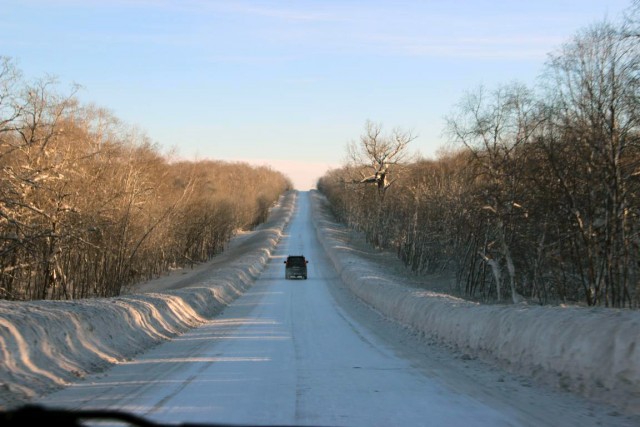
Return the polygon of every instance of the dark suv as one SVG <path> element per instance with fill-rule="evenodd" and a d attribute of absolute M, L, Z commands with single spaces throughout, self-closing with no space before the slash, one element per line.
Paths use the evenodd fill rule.
<path fill-rule="evenodd" d="M 286 264 L 285 269 L 285 279 L 298 278 L 307 279 L 307 268 L 308 260 L 302 255 L 289 255 L 284 263 Z"/>

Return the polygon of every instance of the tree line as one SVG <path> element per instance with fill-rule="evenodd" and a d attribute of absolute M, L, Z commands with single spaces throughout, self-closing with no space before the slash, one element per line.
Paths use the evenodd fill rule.
<path fill-rule="evenodd" d="M 293 188 L 289 178 L 271 168 L 211 160 L 179 161 L 161 151 L 148 137 L 134 127 L 123 123 L 105 109 L 80 103 L 75 89 L 61 91 L 55 79 L 47 77 L 32 81 L 26 80 L 11 58 L 0 57 L 0 298 L 11 300 L 64 299 L 116 296 L 133 283 L 155 277 L 171 269 L 205 261 L 222 251 L 229 240 L 239 229 L 251 229 L 265 220 L 272 206 L 284 192 Z"/>
<path fill-rule="evenodd" d="M 404 147 L 414 138 L 397 130 L 385 135 L 379 125 L 368 123 L 359 143 L 350 147 L 351 160 L 341 168 L 330 171 L 318 181 L 318 189 L 326 195 L 337 218 L 365 234 L 376 247 L 393 249 L 401 260 L 416 273 L 446 271 L 455 274 L 454 293 L 485 301 L 532 300 L 542 304 L 575 303 L 596 306 L 639 308 L 640 302 L 640 77 L 638 2 L 620 23 L 602 22 L 585 28 L 549 57 L 539 84 L 532 88 L 520 83 L 508 83 L 491 90 L 483 87 L 467 92 L 446 119 L 446 130 L 453 145 L 434 160 L 418 159 L 396 161 L 395 149 Z"/>

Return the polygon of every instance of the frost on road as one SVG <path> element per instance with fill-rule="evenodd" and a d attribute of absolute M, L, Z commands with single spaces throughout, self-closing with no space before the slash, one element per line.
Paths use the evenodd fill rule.
<path fill-rule="evenodd" d="M 155 347 L 134 360 L 120 364 L 102 374 L 90 376 L 38 401 L 47 406 L 81 409 L 105 408 L 129 411 L 165 423 L 209 423 L 350 426 L 382 426 L 631 425 L 628 419 L 567 394 L 540 388 L 522 379 L 514 378 L 473 360 L 467 360 L 434 345 L 428 345 L 401 328 L 385 320 L 350 296 L 343 286 L 317 239 L 311 216 L 310 194 L 299 193 L 296 211 L 270 261 L 253 287 L 205 325 Z M 283 260 L 290 254 L 303 254 L 309 259 L 308 280 L 285 280 Z"/>

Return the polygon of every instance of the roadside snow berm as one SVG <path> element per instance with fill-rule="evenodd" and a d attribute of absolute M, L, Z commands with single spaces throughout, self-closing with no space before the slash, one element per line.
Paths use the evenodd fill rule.
<path fill-rule="evenodd" d="M 326 201 L 320 193 L 314 192 L 312 197 L 315 224 L 318 238 L 346 286 L 358 297 L 387 317 L 415 331 L 422 336 L 435 340 L 468 356 L 482 358 L 518 374 L 525 375 L 582 395 L 600 400 L 640 415 L 640 311 L 596 308 L 514 305 L 483 305 L 447 295 L 404 286 L 401 277 L 390 274 L 372 274 L 370 262 L 357 256 L 339 236 L 344 233 L 344 227 L 334 222 L 320 207 Z"/>

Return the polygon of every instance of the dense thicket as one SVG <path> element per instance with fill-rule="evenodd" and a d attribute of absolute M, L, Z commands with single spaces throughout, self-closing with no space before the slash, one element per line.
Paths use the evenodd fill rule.
<path fill-rule="evenodd" d="M 519 301 L 523 296 L 543 303 L 574 302 L 615 307 L 640 307 L 640 35 L 634 15 L 619 26 L 604 22 L 583 30 L 549 59 L 540 87 L 531 89 L 519 84 L 506 84 L 492 91 L 480 88 L 465 95 L 448 119 L 446 129 L 458 147 L 436 159 L 407 162 L 395 172 L 396 182 L 382 193 L 373 186 L 363 184 L 355 170 L 368 167 L 367 162 L 353 163 L 329 172 L 319 180 L 318 187 L 328 198 L 338 218 L 364 232 L 372 243 L 383 248 L 393 248 L 407 265 L 417 272 L 449 271 L 456 274 L 457 292 L 476 298 Z"/>
<path fill-rule="evenodd" d="M 107 111 L 79 103 L 73 94 L 62 96 L 52 78 L 27 83 L 9 58 L 0 58 L 0 298 L 13 300 L 86 298 L 118 295 L 128 284 L 160 274 L 171 268 L 208 260 L 221 250 L 238 229 L 250 229 L 265 220 L 270 208 L 291 185 L 287 177 L 266 167 L 253 167 L 246 164 L 215 161 L 172 161 L 143 135 L 120 122 Z"/>

